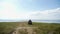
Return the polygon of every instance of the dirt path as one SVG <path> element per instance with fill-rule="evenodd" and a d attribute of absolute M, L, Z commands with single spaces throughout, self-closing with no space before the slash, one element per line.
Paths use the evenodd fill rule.
<path fill-rule="evenodd" d="M 26 24 L 22 24 L 18 27 L 14 29 L 16 30 L 11 34 L 36 34 L 36 32 L 34 32 L 34 28 L 35 29 L 38 27 L 33 27 L 29 26 Z"/>

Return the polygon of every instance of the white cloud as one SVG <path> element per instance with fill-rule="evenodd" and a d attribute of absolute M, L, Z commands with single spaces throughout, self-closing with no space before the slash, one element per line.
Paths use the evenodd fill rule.
<path fill-rule="evenodd" d="M 12 0 L 8 1 L 9 0 L 6 0 L 0 3 L 0 19 L 18 19 L 16 18 L 20 19 L 18 18 L 23 19 L 25 19 L 26 18 L 28 14 L 27 14 L 20 12 L 22 11 L 18 12 L 18 9 L 17 9 L 15 4 L 10 2 L 12 2 Z"/>
<path fill-rule="evenodd" d="M 56 9 L 46 10 L 42 11 L 38 11 L 32 12 L 32 14 L 30 16 L 31 19 L 41 19 L 50 20 L 54 20 L 58 19 L 56 20 L 60 19 L 60 8 L 58 8 Z"/>
<path fill-rule="evenodd" d="M 31 12 L 30 11 L 28 12 L 27 11 L 26 12 L 22 10 L 22 11 L 17 9 L 17 5 L 16 4 L 19 4 L 17 3 L 17 0 L 5 0 L 6 1 L 0 2 L 0 19 L 60 19 L 60 8 L 57 8 L 58 9 L 44 10 L 44 11 L 31 11 Z M 21 0 L 21 1 L 23 1 Z M 33 1 L 31 0 L 31 1 Z M 30 0 L 29 0 L 30 1 Z M 14 2 L 13 1 L 14 1 Z M 23 11 L 23 12 L 22 11 Z"/>

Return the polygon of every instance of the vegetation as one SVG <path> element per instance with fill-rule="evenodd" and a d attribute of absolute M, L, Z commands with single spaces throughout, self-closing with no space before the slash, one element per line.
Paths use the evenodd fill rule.
<path fill-rule="evenodd" d="M 12 22 L 0 22 L 0 34 L 8 34 L 9 33 L 13 30 L 15 29 L 13 28 L 17 28 L 15 27 L 20 26 L 18 24 L 20 23 Z"/>
<path fill-rule="evenodd" d="M 37 34 L 52 34 L 53 33 L 53 34 L 60 34 L 60 24 L 57 24 L 57 23 L 36 23 L 36 22 L 33 22 L 33 24 L 32 25 L 29 25 L 25 22 L 25 24 L 19 23 L 19 22 L 2 22 L 0 23 L 0 34 L 9 34 L 12 30 L 14 30 L 14 28 L 17 28 L 17 27 L 25 27 L 28 26 L 28 27 L 38 27 L 38 28 L 33 29 L 35 33 L 36 32 Z M 19 32 L 20 32 L 23 34 L 25 33 L 26 34 L 26 32 L 25 31 L 22 32 L 20 30 Z M 23 32 L 24 32 L 24 33 Z"/>
<path fill-rule="evenodd" d="M 33 26 L 37 26 L 39 28 L 37 29 L 36 30 L 37 34 L 50 34 L 48 33 L 53 34 L 51 33 L 56 34 L 60 34 L 60 24 L 54 23 L 34 23 Z"/>

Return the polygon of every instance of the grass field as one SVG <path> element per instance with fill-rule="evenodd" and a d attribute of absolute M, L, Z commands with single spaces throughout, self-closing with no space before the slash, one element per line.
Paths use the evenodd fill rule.
<path fill-rule="evenodd" d="M 19 23 L 13 22 L 0 22 L 0 34 L 7 34 L 11 32 L 12 30 L 18 26 L 19 26 Z"/>
<path fill-rule="evenodd" d="M 39 28 L 35 28 L 34 31 L 35 32 L 37 33 L 35 34 L 53 34 L 51 33 L 56 34 L 60 34 L 60 24 L 54 23 L 39 23 L 33 22 L 33 25 L 29 25 L 25 22 L 20 23 L 22 22 L 0 22 L 0 34 L 12 34 L 10 32 L 14 30 L 15 28 L 20 27 L 37 27 Z M 23 34 L 24 34 L 24 33 L 23 32 Z M 27 33 L 26 32 L 26 34 L 27 34 Z"/>

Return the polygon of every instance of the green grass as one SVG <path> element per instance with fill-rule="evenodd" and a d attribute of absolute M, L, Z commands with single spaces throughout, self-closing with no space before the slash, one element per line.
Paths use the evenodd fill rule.
<path fill-rule="evenodd" d="M 33 26 L 38 27 L 37 32 L 36 30 L 37 34 L 47 34 L 49 32 L 54 32 L 56 34 L 60 34 L 60 24 L 54 23 L 33 23 Z"/>
<path fill-rule="evenodd" d="M 60 34 L 60 24 L 54 23 L 39 23 L 33 22 L 33 25 L 32 26 L 27 24 L 27 23 L 25 24 L 31 27 L 39 27 L 36 29 L 33 30 L 38 34 L 46 34 L 50 32 L 50 33 L 53 32 L 55 34 Z M 14 31 L 14 28 L 19 27 L 17 26 L 21 25 L 21 23 L 15 22 L 0 22 L 0 34 L 6 34 L 10 33 L 13 29 Z M 25 28 L 25 25 L 22 25 L 22 28 L 24 26 Z"/>
<path fill-rule="evenodd" d="M 6 34 L 10 33 L 13 29 L 17 27 L 19 23 L 13 22 L 0 22 L 0 34 Z"/>

